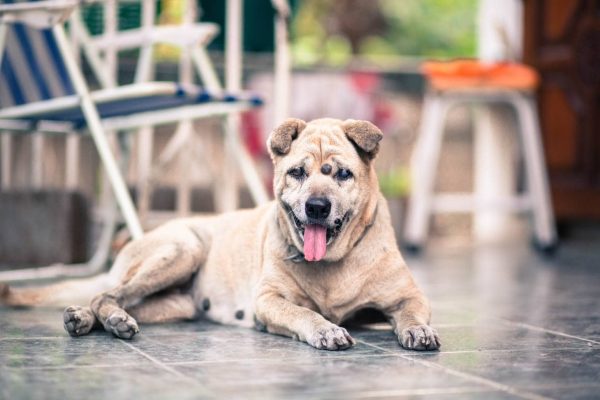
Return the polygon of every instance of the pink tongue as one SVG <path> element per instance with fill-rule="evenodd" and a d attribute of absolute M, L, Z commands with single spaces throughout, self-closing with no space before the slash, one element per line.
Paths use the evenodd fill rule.
<path fill-rule="evenodd" d="M 318 225 L 306 225 L 304 233 L 304 256 L 307 261 L 319 261 L 326 255 L 326 234 L 327 230 L 325 227 Z"/>

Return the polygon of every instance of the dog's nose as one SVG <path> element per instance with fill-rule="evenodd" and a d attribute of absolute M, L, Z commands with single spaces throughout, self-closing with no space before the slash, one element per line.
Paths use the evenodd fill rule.
<path fill-rule="evenodd" d="M 313 198 L 309 198 L 306 203 L 305 208 L 306 214 L 309 218 L 317 220 L 323 220 L 327 218 L 329 214 L 331 209 L 331 205 L 330 201 L 325 198 L 319 197 L 315 197 Z"/>

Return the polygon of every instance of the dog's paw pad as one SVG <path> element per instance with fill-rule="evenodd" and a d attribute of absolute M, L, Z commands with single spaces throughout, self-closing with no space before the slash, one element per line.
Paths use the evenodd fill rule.
<path fill-rule="evenodd" d="M 335 350 L 343 350 L 352 347 L 356 342 L 345 329 L 332 324 L 330 327 L 318 329 L 307 341 L 310 345 L 318 349 Z"/>
<path fill-rule="evenodd" d="M 399 337 L 399 340 L 402 346 L 407 349 L 418 350 L 437 350 L 441 345 L 439 336 L 436 330 L 427 325 L 417 325 L 406 328 L 402 331 Z"/>
<path fill-rule="evenodd" d="M 66 308 L 63 314 L 64 329 L 68 332 L 70 336 L 80 336 L 85 335 L 90 332 L 95 322 L 95 317 L 91 310 L 88 308 L 77 306 L 71 306 Z"/>
<path fill-rule="evenodd" d="M 139 332 L 139 328 L 136 321 L 123 310 L 117 310 L 112 313 L 107 319 L 105 323 L 105 328 L 116 336 L 123 339 L 130 339 Z"/>

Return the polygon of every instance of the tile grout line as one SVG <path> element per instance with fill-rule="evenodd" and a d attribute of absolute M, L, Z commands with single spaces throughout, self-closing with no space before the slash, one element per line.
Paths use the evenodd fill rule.
<path fill-rule="evenodd" d="M 600 345 L 600 341 L 595 340 L 573 335 L 563 332 L 549 329 L 529 324 L 522 322 L 516 321 L 498 316 L 492 316 L 483 317 L 486 319 L 492 321 L 500 321 L 508 325 L 518 326 L 523 328 L 532 330 L 540 332 L 548 333 L 552 334 L 582 341 L 593 344 Z"/>
<path fill-rule="evenodd" d="M 405 389 L 393 390 L 395 389 L 384 390 L 358 391 L 355 398 L 371 398 L 392 397 L 396 398 L 399 396 L 415 396 L 438 395 L 458 394 L 477 393 L 487 393 L 495 391 L 489 388 L 469 387 L 465 386 L 463 387 L 439 388 L 417 389 Z"/>
<path fill-rule="evenodd" d="M 413 358 L 402 354 L 397 354 L 375 345 L 363 341 L 359 341 L 364 344 L 394 355 L 406 360 L 416 362 L 427 367 L 439 369 L 447 373 L 488 386 L 493 388 L 525 399 L 534 400 L 549 400 L 550 398 L 514 388 L 486 378 L 452 369 L 439 364 L 419 359 L 420 357 Z"/>
<path fill-rule="evenodd" d="M 150 361 L 158 366 L 162 369 L 167 371 L 174 375 L 192 382 L 197 383 L 196 381 L 186 375 L 167 365 L 163 363 L 157 359 L 151 356 L 135 346 L 129 343 L 124 340 L 119 340 L 123 345 L 135 351 Z"/>
<path fill-rule="evenodd" d="M 122 363 L 120 364 L 100 364 L 78 365 L 54 366 L 22 366 L 14 367 L 10 366 L 4 367 L 8 369 L 19 370 L 47 371 L 54 370 L 83 369 L 104 368 L 127 367 L 134 367 L 139 366 L 139 364 L 131 363 Z"/>
<path fill-rule="evenodd" d="M 484 352 L 491 353 L 500 353 L 519 352 L 525 350 L 522 348 L 513 348 L 511 349 L 495 349 L 473 350 L 466 350 L 444 351 L 439 351 L 435 354 L 461 354 L 480 353 Z M 558 347 L 549 348 L 539 347 L 535 350 L 546 351 L 553 351 L 576 350 L 581 350 L 585 348 L 581 347 Z M 427 356 L 427 353 L 423 352 L 418 352 L 420 353 L 410 355 L 414 357 Z"/>
<path fill-rule="evenodd" d="M 62 340 L 70 337 L 66 336 L 33 336 L 31 337 L 4 337 L 0 338 L 0 342 L 4 341 L 21 340 Z"/>
<path fill-rule="evenodd" d="M 528 329 L 536 331 L 543 332 L 578 340 L 593 344 L 600 345 L 600 341 L 598 341 L 568 334 L 566 333 L 532 325 L 526 323 L 514 321 L 508 319 L 502 318 L 496 318 L 506 323 L 522 327 Z"/>
<path fill-rule="evenodd" d="M 178 361 L 166 362 L 165 365 L 181 366 L 194 365 L 217 364 L 241 362 L 246 362 L 279 363 L 280 359 L 262 358 L 252 358 L 240 359 L 232 358 L 234 359 L 210 360 L 184 361 Z M 381 354 L 365 355 L 345 356 L 329 356 L 319 359 L 325 361 L 328 360 L 348 360 L 365 359 L 381 357 Z M 314 362 L 314 360 L 301 360 L 297 361 L 292 361 L 291 364 L 305 364 Z"/>

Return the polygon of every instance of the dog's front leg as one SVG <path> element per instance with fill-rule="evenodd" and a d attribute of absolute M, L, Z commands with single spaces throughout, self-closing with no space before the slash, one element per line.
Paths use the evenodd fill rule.
<path fill-rule="evenodd" d="M 291 337 L 305 342 L 318 349 L 335 350 L 342 350 L 353 346 L 356 342 L 345 329 L 332 323 L 316 312 L 304 307 L 297 305 L 286 299 L 280 294 L 276 292 L 267 292 L 259 295 L 256 302 L 256 316 L 258 321 L 265 326 L 268 332 Z"/>
<path fill-rule="evenodd" d="M 420 292 L 416 291 L 412 296 L 400 300 L 396 305 L 385 311 L 389 318 L 400 343 L 405 349 L 424 350 L 436 350 L 441 346 L 440 339 L 436 330 L 429 326 L 430 312 L 430 308 L 427 300 Z"/>

